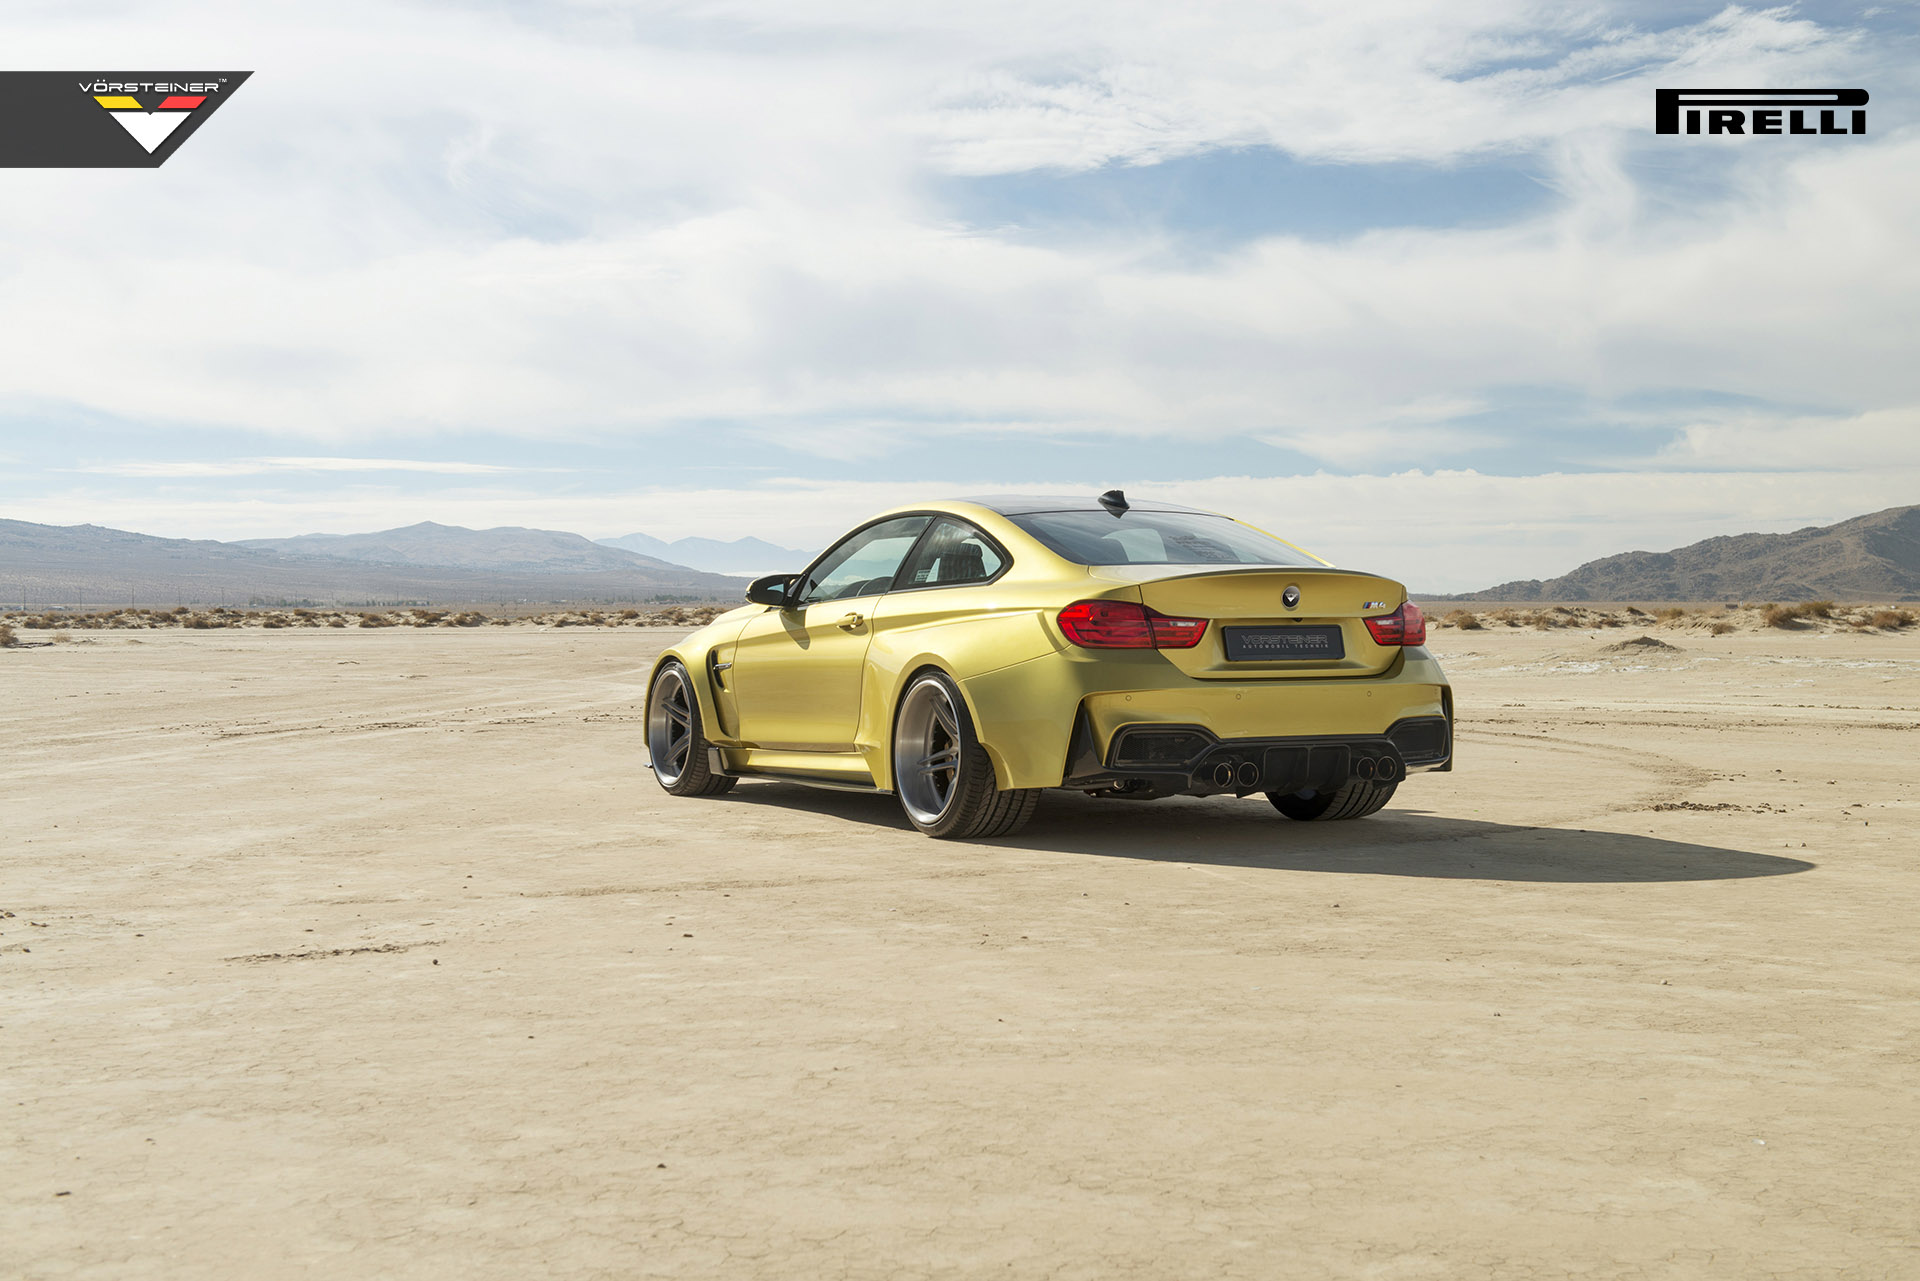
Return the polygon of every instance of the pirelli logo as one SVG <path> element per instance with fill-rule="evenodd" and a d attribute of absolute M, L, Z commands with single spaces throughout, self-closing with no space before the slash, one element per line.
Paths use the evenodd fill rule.
<path fill-rule="evenodd" d="M 1749 89 L 1656 89 L 1655 134 L 1761 135 L 1865 135 L 1868 92 L 1862 89 L 1759 90 Z"/>

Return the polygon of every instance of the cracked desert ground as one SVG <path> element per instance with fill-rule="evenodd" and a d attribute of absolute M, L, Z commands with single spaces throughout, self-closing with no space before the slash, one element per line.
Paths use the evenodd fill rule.
<path fill-rule="evenodd" d="M 890 799 L 750 783 L 715 801 L 670 799 L 648 777 L 641 738 L 643 678 L 672 632 L 508 629 L 113 634 L 0 654 L 0 1274 L 25 1278 L 1014 1278 L 1920 1277 L 1920 794 L 1920 636 L 1662 633 L 1678 654 L 1606 653 L 1626 632 L 1439 633 L 1462 711 L 1457 772 L 1410 780 L 1383 815 L 1353 824 L 1290 824 L 1257 799 L 1126 803 L 1051 792 L 1027 833 L 998 843 L 934 843 L 907 830 Z"/>

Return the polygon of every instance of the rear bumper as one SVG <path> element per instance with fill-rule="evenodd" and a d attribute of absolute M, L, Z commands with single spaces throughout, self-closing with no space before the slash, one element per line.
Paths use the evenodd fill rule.
<path fill-rule="evenodd" d="M 1089 769 L 1107 771 L 1112 747 L 1124 731 L 1185 727 L 1199 731 L 1220 746 L 1240 744 L 1245 752 L 1319 739 L 1351 744 L 1383 740 L 1401 722 L 1424 718 L 1452 722 L 1450 689 L 1438 664 L 1424 648 L 1408 648 L 1385 674 L 1369 677 L 1240 680 L 1198 679 L 1184 675 L 1154 651 L 1079 652 L 1049 655 L 961 681 L 980 736 L 1003 787 L 1077 786 Z M 1451 729 L 1445 736 L 1448 758 L 1415 769 L 1450 768 Z"/>
<path fill-rule="evenodd" d="M 1095 751 L 1090 724 L 1084 719 L 1077 729 L 1062 786 L 1129 796 L 1205 795 L 1335 790 L 1354 777 L 1391 783 L 1411 773 L 1451 769 L 1451 726 L 1444 716 L 1404 718 L 1379 735 L 1319 735 L 1221 739 L 1199 726 L 1133 726 L 1116 735 L 1103 755 Z"/>

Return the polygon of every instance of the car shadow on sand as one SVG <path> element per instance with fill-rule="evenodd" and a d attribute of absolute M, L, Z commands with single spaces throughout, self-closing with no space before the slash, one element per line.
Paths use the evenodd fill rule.
<path fill-rule="evenodd" d="M 1649 836 L 1571 828 L 1528 826 L 1449 816 L 1413 808 L 1391 808 L 1355 822 L 1297 823 L 1280 816 L 1261 797 L 1125 801 L 1049 790 L 1029 827 L 1012 837 L 976 842 L 983 847 L 1279 870 L 1522 882 L 1611 883 L 1701 881 L 1775 876 L 1807 871 L 1817 865 L 1803 859 Z M 737 787 L 718 802 L 789 809 L 872 826 L 911 830 L 893 797 L 824 791 L 796 785 L 758 782 Z"/>

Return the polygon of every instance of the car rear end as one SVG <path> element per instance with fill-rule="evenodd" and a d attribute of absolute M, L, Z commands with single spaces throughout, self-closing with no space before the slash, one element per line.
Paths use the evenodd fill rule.
<path fill-rule="evenodd" d="M 1424 620 L 1400 583 L 1377 575 L 1338 569 L 1292 549 L 1268 552 L 1230 532 L 1201 548 L 1208 556 L 1294 556 L 1296 564 L 1134 562 L 1083 566 L 1084 578 L 1069 583 L 1072 596 L 1046 618 L 1055 653 L 967 682 L 985 725 L 1009 727 L 996 746 L 1015 776 L 1114 796 L 1328 793 L 1355 779 L 1395 784 L 1409 773 L 1449 770 L 1452 758 L 1452 697 L 1441 667 L 1426 649 Z M 1056 536 L 1052 549 L 1092 557 L 1102 548 Z M 1064 742 L 1042 730 L 1048 720 L 1065 727 Z M 1186 526 L 1210 532 L 1217 527 L 1187 518 Z M 1224 517 L 1190 514 L 1244 530 Z M 1099 524 L 1081 522 L 1106 541 Z M 1033 757 L 1055 752 L 1051 764 Z"/>
<path fill-rule="evenodd" d="M 1136 604 L 1123 588 L 1101 612 L 1110 618 L 1137 610 L 1145 616 L 1153 642 L 1134 688 L 1089 690 L 1082 700 L 1064 785 L 1156 795 L 1328 790 L 1354 778 L 1394 782 L 1410 772 L 1448 769 L 1451 762 L 1451 697 L 1444 676 L 1424 646 L 1425 623 L 1399 583 L 1375 576 L 1331 569 L 1292 568 L 1188 574 L 1140 582 Z M 1062 627 L 1063 638 L 1092 665 L 1111 664 L 1124 632 L 1083 626 L 1075 610 Z"/>

